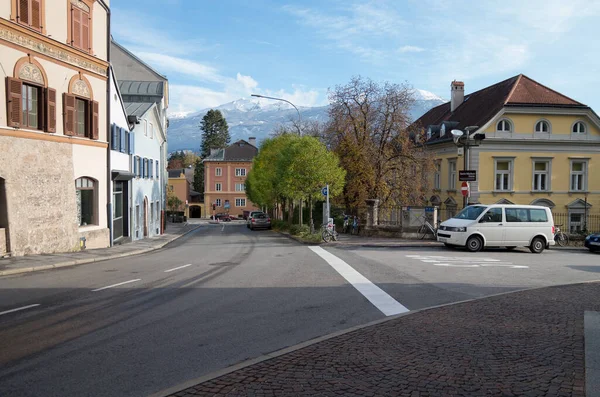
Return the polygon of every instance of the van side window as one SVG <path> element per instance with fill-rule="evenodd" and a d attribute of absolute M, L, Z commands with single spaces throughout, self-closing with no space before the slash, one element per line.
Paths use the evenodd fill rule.
<path fill-rule="evenodd" d="M 542 209 L 535 209 L 513 208 L 506 208 L 506 216 L 507 222 L 548 222 L 547 212 Z"/>
<path fill-rule="evenodd" d="M 502 222 L 502 208 L 492 208 L 482 217 L 481 222 L 486 222 L 490 223 L 497 222 Z"/>
<path fill-rule="evenodd" d="M 547 222 L 548 220 L 547 214 L 546 210 L 540 209 L 530 209 L 530 222 Z"/>

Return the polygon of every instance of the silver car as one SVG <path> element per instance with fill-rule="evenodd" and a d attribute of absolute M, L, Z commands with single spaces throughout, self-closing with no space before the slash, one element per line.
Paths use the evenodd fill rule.
<path fill-rule="evenodd" d="M 253 218 L 259 214 L 265 214 L 261 211 L 251 211 L 247 219 L 247 227 L 250 228 L 251 228 L 251 222 Z"/>
<path fill-rule="evenodd" d="M 271 222 L 270 218 L 267 214 L 263 213 L 259 213 L 252 217 L 250 227 L 249 225 L 250 230 L 253 230 L 261 228 L 267 229 L 271 229 Z"/>

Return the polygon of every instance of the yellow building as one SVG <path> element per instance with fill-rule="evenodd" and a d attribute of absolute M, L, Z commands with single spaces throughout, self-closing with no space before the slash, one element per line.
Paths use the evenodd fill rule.
<path fill-rule="evenodd" d="M 432 175 L 430 203 L 440 207 L 443 220 L 464 206 L 459 175 L 467 159 L 470 170 L 476 170 L 477 180 L 470 183 L 469 203 L 504 203 L 544 205 L 552 208 L 556 224 L 564 224 L 564 229 L 572 232 L 583 229 L 600 229 L 600 174 L 593 170 L 600 170 L 600 118 L 591 108 L 538 83 L 524 75 L 519 75 L 464 96 L 464 83 L 455 81 L 451 85 L 451 101 L 430 110 L 414 123 L 427 131 L 428 146 L 436 153 L 436 172 Z M 470 138 L 485 135 L 479 146 L 471 147 L 466 158 L 461 156 L 450 131 L 454 129 L 465 131 L 468 126 L 476 126 L 470 132 Z"/>

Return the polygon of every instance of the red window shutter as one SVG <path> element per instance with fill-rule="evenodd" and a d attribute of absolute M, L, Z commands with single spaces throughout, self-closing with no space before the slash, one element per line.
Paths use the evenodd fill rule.
<path fill-rule="evenodd" d="M 30 25 L 34 28 L 40 30 L 41 30 L 41 24 L 42 26 L 41 17 L 41 0 L 31 0 L 31 21 Z"/>
<path fill-rule="evenodd" d="M 81 48 L 82 45 L 81 40 L 81 21 L 82 13 L 80 9 L 72 5 L 71 7 L 72 19 L 71 43 L 74 47 Z"/>
<path fill-rule="evenodd" d="M 18 21 L 23 24 L 29 25 L 30 23 L 29 10 L 29 0 L 18 0 Z"/>
<path fill-rule="evenodd" d="M 64 135 L 71 136 L 75 135 L 75 96 L 63 92 L 63 117 L 64 131 Z"/>
<path fill-rule="evenodd" d="M 99 138 L 99 104 L 96 100 L 90 103 L 91 124 L 90 122 L 91 127 L 91 131 L 90 138 L 94 140 L 98 140 Z"/>
<path fill-rule="evenodd" d="M 46 92 L 46 104 L 45 102 L 46 110 L 45 114 L 46 116 L 46 132 L 52 133 L 56 133 L 56 90 L 47 87 Z"/>
<path fill-rule="evenodd" d="M 89 14 L 80 10 L 81 24 L 81 47 L 84 51 L 89 52 L 91 47 L 90 40 L 89 18 Z"/>
<path fill-rule="evenodd" d="M 22 83 L 20 80 L 9 77 L 6 78 L 7 83 L 6 91 L 7 97 L 7 122 L 8 126 L 13 127 L 20 127 L 22 123 Z"/>

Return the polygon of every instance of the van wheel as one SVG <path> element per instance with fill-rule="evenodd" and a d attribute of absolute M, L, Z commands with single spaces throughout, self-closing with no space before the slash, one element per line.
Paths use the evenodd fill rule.
<path fill-rule="evenodd" d="M 468 251 L 472 252 L 476 252 L 480 251 L 483 247 L 483 242 L 480 236 L 472 236 L 470 237 L 469 237 L 466 243 L 466 247 Z"/>
<path fill-rule="evenodd" d="M 529 247 L 531 252 L 539 254 L 539 253 L 543 252 L 543 251 L 545 247 L 545 241 L 540 237 L 535 237 L 532 241 L 530 247 Z"/>

